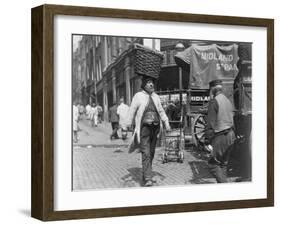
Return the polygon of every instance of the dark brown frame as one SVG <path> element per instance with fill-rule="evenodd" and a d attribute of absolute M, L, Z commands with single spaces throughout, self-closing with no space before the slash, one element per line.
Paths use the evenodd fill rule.
<path fill-rule="evenodd" d="M 206 15 L 160 12 L 128 10 L 120 9 L 98 8 L 69 6 L 53 5 L 43 5 L 32 9 L 32 165 L 31 169 L 32 177 L 31 213 L 32 217 L 45 221 L 55 220 L 74 219 L 106 217 L 168 213 L 209 210 L 227 209 L 274 206 L 274 20 L 270 19 Z M 87 16 L 136 19 L 165 21 L 188 22 L 213 24 L 234 25 L 262 27 L 267 28 L 267 198 L 263 199 L 228 201 L 197 203 L 186 203 L 166 205 L 130 207 L 61 211 L 54 211 L 54 194 L 53 187 L 54 183 L 53 140 L 54 118 L 53 114 L 54 108 L 53 102 L 54 94 L 54 76 L 53 72 L 54 64 L 53 60 L 54 36 L 54 15 Z"/>

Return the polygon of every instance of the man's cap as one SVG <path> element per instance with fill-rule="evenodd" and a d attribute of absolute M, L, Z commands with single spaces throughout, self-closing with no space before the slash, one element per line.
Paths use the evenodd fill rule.
<path fill-rule="evenodd" d="M 209 88 L 211 88 L 218 85 L 222 85 L 222 80 L 221 79 L 217 79 L 215 80 L 211 80 L 213 81 L 209 82 Z"/>
<path fill-rule="evenodd" d="M 148 83 L 146 82 L 151 81 L 155 82 L 156 80 L 156 78 L 149 76 L 142 76 L 142 82 L 144 83 Z"/>

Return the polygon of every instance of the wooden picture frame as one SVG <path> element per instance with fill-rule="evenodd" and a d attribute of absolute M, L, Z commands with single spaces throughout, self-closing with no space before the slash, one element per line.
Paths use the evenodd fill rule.
<path fill-rule="evenodd" d="M 243 208 L 274 206 L 274 19 L 269 19 L 238 17 L 175 13 L 131 10 L 119 9 L 100 8 L 54 5 L 43 5 L 32 9 L 32 118 L 32 190 L 31 211 L 32 217 L 45 221 L 56 220 L 108 217 L 153 214 L 173 213 L 180 212 L 213 210 Z M 54 211 L 54 101 L 54 15 L 60 15 L 113 18 L 134 19 L 160 21 L 198 23 L 222 25 L 233 25 L 262 27 L 267 29 L 267 160 L 267 198 L 261 199 L 210 202 L 190 203 L 183 203 L 164 205 L 141 206 L 114 208 L 84 209 L 61 211 Z"/>

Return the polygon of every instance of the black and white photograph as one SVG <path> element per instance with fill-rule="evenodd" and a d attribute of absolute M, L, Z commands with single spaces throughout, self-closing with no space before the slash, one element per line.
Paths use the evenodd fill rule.
<path fill-rule="evenodd" d="M 251 146 L 252 114 L 252 43 L 220 40 L 205 40 L 110 36 L 83 34 L 72 34 L 72 177 L 72 191 L 85 191 L 95 189 L 111 189 L 164 186 L 191 186 L 195 184 L 234 183 L 252 183 L 252 150 Z"/>
<path fill-rule="evenodd" d="M 32 217 L 43 220 L 62 220 L 191 212 L 274 206 L 274 19 L 254 18 L 226 15 L 215 15 L 76 6 L 47 5 L 32 9 L 32 132 Z"/>
<path fill-rule="evenodd" d="M 280 220 L 281 156 L 280 148 L 281 121 L 278 116 L 281 112 L 280 96 L 281 70 L 280 64 L 281 54 L 281 39 L 281 16 L 278 1 L 260 1 L 256 5 L 251 1 L 237 0 L 230 2 L 226 0 L 213 1 L 195 0 L 152 1 L 106 0 L 79 1 L 75 0 L 27 1 L 4 1 L 1 7 L 1 76 L 3 80 L 1 90 L 2 118 L 1 149 L 3 154 L 1 164 L 1 226 L 41 226 L 43 222 L 58 226 L 151 226 L 169 226 L 184 222 L 188 225 L 200 226 L 213 225 L 218 226 L 269 225 Z"/>

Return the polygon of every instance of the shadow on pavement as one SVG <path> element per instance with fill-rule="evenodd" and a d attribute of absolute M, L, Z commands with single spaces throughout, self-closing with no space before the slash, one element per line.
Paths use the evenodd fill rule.
<path fill-rule="evenodd" d="M 203 184 L 214 183 L 214 178 L 210 173 L 208 167 L 208 165 L 206 161 L 190 161 L 189 163 L 191 168 L 193 177 L 189 182 L 192 184 Z"/>
<path fill-rule="evenodd" d="M 114 153 L 123 153 L 124 151 L 122 149 L 118 148 L 115 150 L 114 149 Z"/>
<path fill-rule="evenodd" d="M 129 173 L 121 178 L 124 182 L 125 186 L 129 187 L 142 186 L 143 186 L 142 169 L 143 168 L 138 167 L 128 168 L 127 170 Z M 164 180 L 165 178 L 165 176 L 155 171 L 153 171 L 152 174 L 153 179 L 157 177 L 156 182 L 158 182 L 158 180 Z"/>

